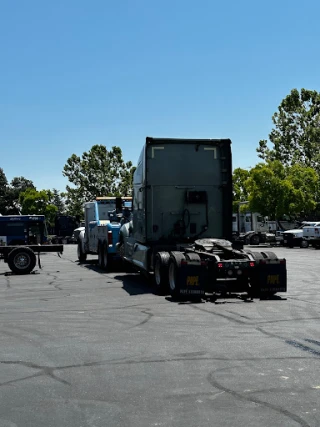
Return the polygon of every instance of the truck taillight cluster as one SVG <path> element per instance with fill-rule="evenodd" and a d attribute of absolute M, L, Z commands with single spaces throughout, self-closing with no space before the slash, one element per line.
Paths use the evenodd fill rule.
<path fill-rule="evenodd" d="M 228 266 L 221 262 L 218 262 L 217 266 L 219 269 L 223 268 L 227 268 Z M 243 267 L 247 266 L 251 267 L 255 267 L 255 265 L 256 265 L 254 261 L 250 261 L 248 264 L 244 265 L 242 265 Z M 238 268 L 237 266 L 236 268 Z"/>

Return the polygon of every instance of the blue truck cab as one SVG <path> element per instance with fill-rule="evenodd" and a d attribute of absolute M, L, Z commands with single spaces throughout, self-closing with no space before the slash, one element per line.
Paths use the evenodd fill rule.
<path fill-rule="evenodd" d="M 85 225 L 84 229 L 80 232 L 78 240 L 78 260 L 83 263 L 89 255 L 98 255 L 98 260 L 99 266 L 105 270 L 109 270 L 110 266 L 117 258 L 120 259 L 116 246 L 119 241 L 119 235 L 120 229 L 123 224 L 131 219 L 132 201 L 132 197 L 97 197 L 94 201 L 85 203 L 84 208 Z"/>

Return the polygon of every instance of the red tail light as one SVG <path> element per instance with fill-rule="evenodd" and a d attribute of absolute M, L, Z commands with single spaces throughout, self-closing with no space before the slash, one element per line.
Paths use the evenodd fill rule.
<path fill-rule="evenodd" d="M 189 263 L 185 260 L 181 260 L 181 265 L 186 265 Z"/>
<path fill-rule="evenodd" d="M 286 259 L 282 259 L 281 261 L 280 259 L 280 264 L 286 264 Z"/>
<path fill-rule="evenodd" d="M 250 261 L 252 262 L 249 263 L 250 267 L 255 267 L 255 262 Z"/>
<path fill-rule="evenodd" d="M 218 268 L 223 268 L 223 263 L 219 262 L 218 264 Z"/>
<path fill-rule="evenodd" d="M 108 245 L 111 246 L 112 246 L 113 242 L 113 240 L 112 231 L 108 231 Z"/>

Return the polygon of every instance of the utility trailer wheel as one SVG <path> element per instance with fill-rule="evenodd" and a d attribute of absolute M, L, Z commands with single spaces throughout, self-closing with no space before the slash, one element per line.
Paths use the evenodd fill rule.
<path fill-rule="evenodd" d="M 169 283 L 168 276 L 168 267 L 170 256 L 168 252 L 159 252 L 155 254 L 154 269 L 154 282 L 156 290 L 158 294 L 165 294 L 168 290 Z"/>
<path fill-rule="evenodd" d="M 174 298 L 176 299 L 180 297 L 179 277 L 180 273 L 181 265 L 181 261 L 186 259 L 183 253 L 175 251 L 171 252 L 169 262 L 169 285 L 170 295 Z"/>
<path fill-rule="evenodd" d="M 100 242 L 99 241 L 98 248 L 98 264 L 100 268 L 104 268 L 104 255 L 103 244 Z"/>
<path fill-rule="evenodd" d="M 80 263 L 85 262 L 87 258 L 87 254 L 84 253 L 82 249 L 82 246 L 81 241 L 78 241 L 77 249 L 77 253 L 78 259 Z"/>
<path fill-rule="evenodd" d="M 14 249 L 9 253 L 8 260 L 8 264 L 11 270 L 16 274 L 22 275 L 23 274 L 29 274 L 34 268 L 36 264 L 36 256 L 34 252 L 30 248 L 26 247 L 23 248 L 19 247 Z"/>

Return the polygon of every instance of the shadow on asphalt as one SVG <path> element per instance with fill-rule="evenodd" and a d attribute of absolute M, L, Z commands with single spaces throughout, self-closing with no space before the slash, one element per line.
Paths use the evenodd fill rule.
<path fill-rule="evenodd" d="M 113 278 L 122 282 L 122 287 L 128 294 L 132 296 L 136 295 L 149 294 L 157 295 L 151 281 L 142 275 L 138 273 L 134 274 L 125 274 L 117 275 Z"/>
<path fill-rule="evenodd" d="M 129 266 L 130 265 L 124 267 L 121 261 L 113 264 L 109 271 L 106 271 L 100 268 L 97 260 L 89 260 L 84 263 L 77 263 L 83 267 L 101 274 L 116 273 L 120 273 L 113 278 L 122 282 L 123 289 L 130 295 L 137 295 L 148 294 L 159 295 L 153 286 L 151 277 L 149 278 L 142 274 L 138 273 Z M 178 299 L 171 297 L 169 290 L 160 296 L 164 297 L 169 302 L 180 304 L 201 304 L 206 302 L 210 302 L 216 304 L 226 304 L 239 303 L 239 300 L 246 303 L 252 302 L 255 300 L 266 301 L 270 300 L 275 301 L 285 301 L 288 299 L 277 295 L 272 295 L 260 298 L 256 296 L 253 301 L 245 294 L 237 294 L 231 293 L 223 296 L 206 294 L 206 296 L 202 298 L 192 298 L 182 297 Z"/>

